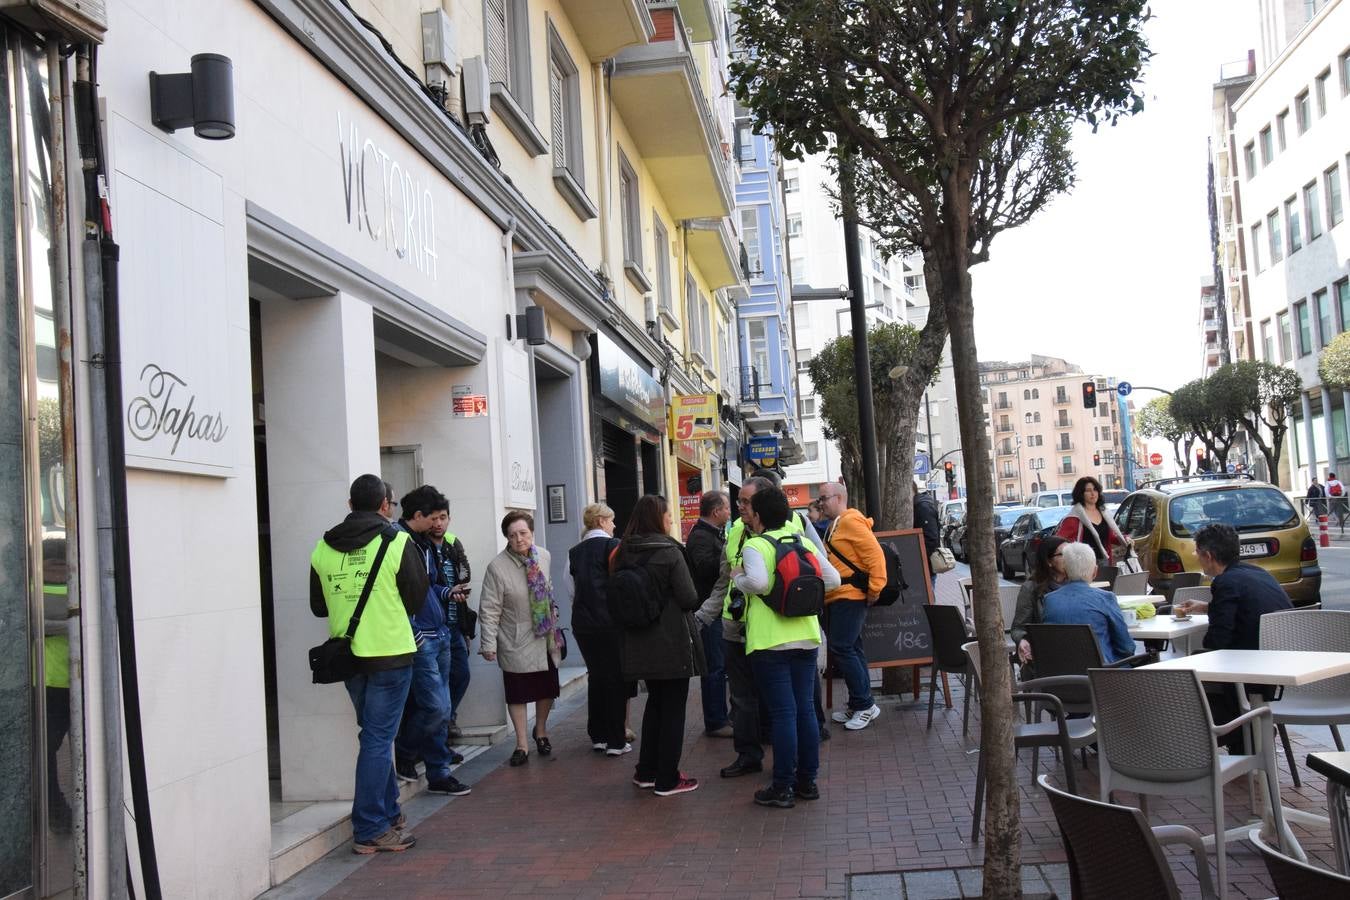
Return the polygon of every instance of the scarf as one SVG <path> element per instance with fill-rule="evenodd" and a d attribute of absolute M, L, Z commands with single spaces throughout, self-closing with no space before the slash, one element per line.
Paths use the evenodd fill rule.
<path fill-rule="evenodd" d="M 1112 562 L 1109 549 L 1102 546 L 1098 532 L 1089 519 L 1086 508 L 1083 504 L 1074 504 L 1071 514 L 1080 520 L 1080 541 L 1096 548 L 1100 556 L 1106 559 L 1108 563 Z M 1126 540 L 1113 518 L 1104 511 L 1100 511 L 1103 519 L 1107 524 L 1112 535 L 1119 544 L 1128 547 Z"/>
<path fill-rule="evenodd" d="M 554 600 L 553 591 L 546 574 L 541 567 L 537 548 L 532 546 L 524 558 L 530 611 L 534 635 L 539 637 L 552 636 L 554 648 L 560 647 L 563 639 L 558 630 L 558 610 Z"/>

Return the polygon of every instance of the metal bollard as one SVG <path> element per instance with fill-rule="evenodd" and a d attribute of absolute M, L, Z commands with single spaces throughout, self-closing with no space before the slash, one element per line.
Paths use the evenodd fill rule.
<path fill-rule="evenodd" d="M 1319 546 L 1325 548 L 1330 546 L 1328 527 L 1328 516 L 1325 514 L 1320 514 L 1318 518 Z"/>

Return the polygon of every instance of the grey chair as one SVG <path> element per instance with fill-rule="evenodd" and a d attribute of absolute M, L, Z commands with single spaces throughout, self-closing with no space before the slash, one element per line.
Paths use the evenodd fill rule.
<path fill-rule="evenodd" d="M 1328 725 L 1338 751 L 1345 748 L 1337 726 L 1350 723 L 1350 674 L 1299 687 L 1286 687 L 1280 698 L 1269 703 L 1295 786 L 1302 786 L 1287 732 L 1287 725 Z M 1260 648 L 1273 650 L 1350 651 L 1350 610 L 1299 610 L 1265 614 L 1260 620 Z"/>
<path fill-rule="evenodd" d="M 924 604 L 922 608 L 928 622 L 932 641 L 933 660 L 930 678 L 927 729 L 931 730 L 939 675 L 955 674 L 966 682 L 963 703 L 963 737 L 968 733 L 971 694 L 973 689 L 969 659 L 963 650 L 964 644 L 970 640 L 965 621 L 956 607 L 942 604 Z"/>
<path fill-rule="evenodd" d="M 1108 667 L 1101 654 L 1101 649 L 1090 626 L 1083 624 L 1061 624 L 1029 623 L 1026 627 L 1037 677 L 1086 676 L 1091 668 Z M 1085 681 L 1054 691 L 1061 701 L 1066 711 L 1073 714 L 1090 714 L 1093 710 L 1091 694 Z M 1112 668 L 1145 664 L 1148 660 L 1147 654 L 1137 654 L 1109 664 Z"/>
<path fill-rule="evenodd" d="M 1166 857 L 1160 845 L 1168 843 L 1185 843 L 1192 853 L 1203 900 L 1214 898 L 1214 892 L 1201 835 L 1190 827 L 1175 825 L 1151 827 L 1140 809 L 1101 802 L 1067 793 L 1050 785 L 1048 775 L 1040 775 L 1038 782 L 1048 795 L 1066 851 L 1073 900 L 1115 900 L 1122 896 L 1122 873 L 1128 873 L 1128 895 L 1132 898 L 1157 898 L 1161 900 L 1182 900 Z"/>
<path fill-rule="evenodd" d="M 1201 586 L 1204 576 L 1202 572 L 1182 572 L 1172 575 L 1167 593 L 1169 596 L 1169 601 L 1174 603 L 1175 597 L 1175 592 L 1180 589 Z"/>
<path fill-rule="evenodd" d="M 1149 573 L 1145 571 L 1134 573 L 1116 575 L 1111 591 L 1117 595 L 1142 595 L 1148 592 Z"/>
<path fill-rule="evenodd" d="M 1299 861 L 1269 846 L 1261 837 L 1259 827 L 1249 831 L 1248 839 L 1258 850 L 1273 881 L 1280 900 L 1330 900 L 1330 898 L 1350 896 L 1350 877 Z"/>
<path fill-rule="evenodd" d="M 1173 607 L 1184 602 L 1195 601 L 1209 603 L 1213 597 L 1209 586 L 1188 586 L 1179 588 L 1173 593 L 1172 602 Z"/>
<path fill-rule="evenodd" d="M 1216 738 L 1248 725 L 1270 728 L 1271 710 L 1260 706 L 1221 726 L 1214 726 L 1202 683 L 1193 671 L 1145 669 L 1092 669 L 1089 676 L 1099 735 L 1101 800 L 1109 803 L 1114 790 L 1128 790 L 1144 795 L 1175 796 L 1208 796 L 1214 813 L 1217 874 L 1220 897 L 1226 896 L 1227 884 L 1223 786 L 1229 781 L 1264 770 L 1272 815 L 1279 833 L 1285 833 L 1273 741 L 1263 740 L 1261 755 L 1220 755 Z"/>
<path fill-rule="evenodd" d="M 1014 685 L 1013 702 L 1032 702 L 1040 705 L 1052 715 L 1054 721 L 1014 724 L 1014 749 L 1052 747 L 1059 750 L 1064 763 L 1065 781 L 1070 791 L 1076 792 L 1076 780 L 1073 770 L 1073 750 L 1090 746 L 1096 739 L 1096 730 L 1090 718 L 1069 719 L 1055 694 L 1046 692 L 1046 688 L 1061 688 L 1070 683 L 1087 681 L 1081 676 L 1066 678 L 1040 678 Z M 972 842 L 977 842 L 984 798 L 985 765 L 982 753 L 978 761 L 971 835 Z M 980 682 L 979 642 L 970 641 L 962 647 L 970 661 L 973 678 L 978 690 Z M 1033 779 L 1037 773 L 1037 757 L 1033 756 Z"/>

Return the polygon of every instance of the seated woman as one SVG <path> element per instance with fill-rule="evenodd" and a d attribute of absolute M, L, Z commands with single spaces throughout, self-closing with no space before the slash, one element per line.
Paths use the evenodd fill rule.
<path fill-rule="evenodd" d="M 1019 590 L 1013 621 L 1010 628 L 1010 636 L 1014 643 L 1021 668 L 1020 679 L 1026 681 L 1035 677 L 1031 648 L 1027 639 L 1027 625 L 1041 623 L 1044 619 L 1044 597 L 1065 583 L 1063 559 L 1060 553 L 1061 548 L 1068 543 L 1063 537 L 1053 536 L 1043 540 L 1038 549 L 1033 569 Z"/>
<path fill-rule="evenodd" d="M 1043 622 L 1050 624 L 1085 624 L 1090 626 L 1101 650 L 1104 661 L 1111 663 L 1135 654 L 1135 643 L 1129 632 L 1115 596 L 1111 592 L 1091 587 L 1090 583 L 1096 574 L 1096 555 L 1092 547 L 1083 543 L 1067 543 L 1059 549 L 1066 581 L 1064 585 L 1045 595 Z"/>

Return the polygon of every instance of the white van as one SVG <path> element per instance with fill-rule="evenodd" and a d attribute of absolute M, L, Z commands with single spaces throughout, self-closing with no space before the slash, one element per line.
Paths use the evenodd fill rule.
<path fill-rule="evenodd" d="M 1027 503 L 1028 506 L 1043 508 L 1072 505 L 1072 488 L 1063 490 L 1043 491 L 1033 493 Z"/>

